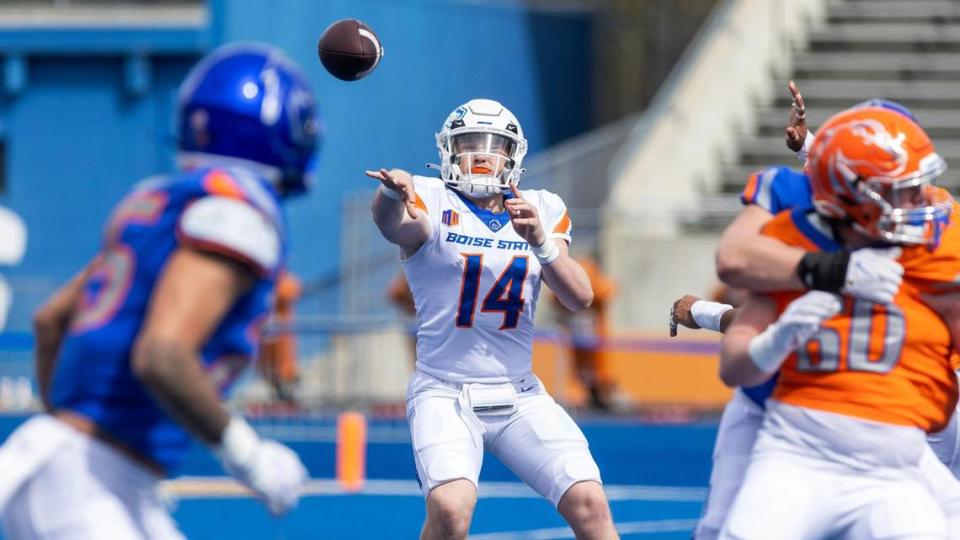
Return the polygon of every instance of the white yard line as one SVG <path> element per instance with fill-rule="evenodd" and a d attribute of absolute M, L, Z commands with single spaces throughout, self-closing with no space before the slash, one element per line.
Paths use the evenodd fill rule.
<path fill-rule="evenodd" d="M 182 477 L 162 483 L 164 490 L 171 495 L 181 498 L 216 498 L 249 496 L 249 492 L 235 481 L 227 477 Z M 308 496 L 322 496 L 352 494 L 388 496 L 422 496 L 415 480 L 367 480 L 361 490 L 353 492 L 345 490 L 336 480 L 326 479 L 315 479 L 308 482 L 304 494 Z M 660 486 L 628 485 L 605 485 L 604 489 L 610 501 L 629 501 L 633 500 L 654 501 L 681 501 L 696 502 L 705 500 L 707 488 Z M 517 482 L 482 482 L 479 491 L 479 498 L 541 498 L 538 494 L 524 484 Z"/>
<path fill-rule="evenodd" d="M 636 521 L 615 523 L 615 527 L 620 534 L 636 534 L 691 531 L 696 525 L 697 519 L 672 519 L 670 520 Z M 575 538 L 572 530 L 568 527 L 558 527 L 517 531 L 511 531 L 479 534 L 470 536 L 469 540 L 546 540 Z"/>

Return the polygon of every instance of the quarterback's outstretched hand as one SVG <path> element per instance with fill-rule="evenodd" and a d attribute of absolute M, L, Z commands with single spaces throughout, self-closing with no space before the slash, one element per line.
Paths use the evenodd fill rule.
<path fill-rule="evenodd" d="M 786 144 L 791 151 L 798 152 L 803 148 L 808 131 L 806 121 L 804 101 L 794 81 L 790 80 L 788 84 L 788 88 L 791 93 L 793 98 L 793 102 L 786 131 Z"/>
<path fill-rule="evenodd" d="M 544 245 L 548 241 L 536 208 L 523 198 L 515 185 L 511 183 L 510 187 L 513 197 L 504 200 L 504 204 L 512 223 L 514 230 L 532 246 L 536 247 Z"/>
<path fill-rule="evenodd" d="M 255 492 L 274 516 L 279 516 L 295 508 L 307 480 L 307 471 L 295 452 L 277 441 L 261 439 L 245 421 L 238 417 L 233 417 L 224 432 L 222 443 L 213 450 L 229 474 Z"/>
<path fill-rule="evenodd" d="M 365 174 L 369 177 L 380 181 L 382 185 L 382 193 L 387 197 L 402 201 L 411 219 L 417 219 L 417 210 L 415 205 L 416 195 L 412 176 L 406 171 L 399 169 L 389 170 L 382 168 L 376 171 L 367 170 Z"/>

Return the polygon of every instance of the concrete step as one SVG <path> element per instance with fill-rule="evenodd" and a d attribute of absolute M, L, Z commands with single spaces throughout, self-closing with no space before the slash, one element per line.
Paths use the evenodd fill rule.
<path fill-rule="evenodd" d="M 842 52 L 819 52 L 802 55 L 797 59 L 794 69 L 796 78 L 847 79 L 929 80 L 960 80 L 960 53 L 937 53 L 923 54 L 908 52 L 873 53 L 869 52 Z"/>
<path fill-rule="evenodd" d="M 823 51 L 827 50 L 846 51 L 904 52 L 908 51 L 923 52 L 935 52 L 960 51 L 960 23 L 932 24 L 904 22 L 906 23 L 846 23 L 830 24 L 812 33 L 809 46 L 811 51 Z"/>
<path fill-rule="evenodd" d="M 830 0 L 825 25 L 813 33 L 807 49 L 795 58 L 794 75 L 807 102 L 809 123 L 814 129 L 839 110 L 868 99 L 880 97 L 897 101 L 909 107 L 934 140 L 940 153 L 953 168 L 938 183 L 960 194 L 960 139 L 960 0 Z M 752 173 L 772 165 L 785 165 L 799 169 L 802 165 L 785 146 L 783 132 L 788 118 L 791 99 L 785 85 L 772 104 L 759 110 L 756 129 L 739 139 L 740 153 L 735 163 L 718 163 L 721 170 L 719 197 L 736 197 Z M 708 228 L 723 220 L 720 216 L 707 223 Z"/>
<path fill-rule="evenodd" d="M 930 22 L 934 23 L 953 22 L 960 22 L 960 2 L 949 0 L 910 0 L 884 1 L 868 0 L 852 1 L 848 1 L 829 6 L 827 16 L 828 22 Z"/>
<path fill-rule="evenodd" d="M 911 108 L 952 109 L 960 109 L 960 87 L 955 82 L 947 81 L 847 80 L 813 79 L 798 79 L 797 83 L 808 106 L 813 110 L 823 107 L 828 110 L 852 105 L 865 100 L 879 97 L 901 102 Z M 792 99 L 789 93 L 785 90 L 775 99 L 774 108 L 787 109 Z"/>

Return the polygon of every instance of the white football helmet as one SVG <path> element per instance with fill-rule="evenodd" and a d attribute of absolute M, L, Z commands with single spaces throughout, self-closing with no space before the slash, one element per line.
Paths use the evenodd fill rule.
<path fill-rule="evenodd" d="M 436 138 L 441 161 L 439 168 L 443 182 L 465 194 L 477 197 L 487 197 L 508 191 L 511 184 L 516 185 L 524 170 L 521 165 L 528 147 L 518 120 L 508 109 L 498 102 L 486 99 L 474 99 L 456 109 L 448 116 Z"/>

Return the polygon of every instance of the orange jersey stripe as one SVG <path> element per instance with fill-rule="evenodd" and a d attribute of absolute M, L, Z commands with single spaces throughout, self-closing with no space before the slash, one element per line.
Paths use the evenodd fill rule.
<path fill-rule="evenodd" d="M 752 204 L 754 201 L 757 194 L 761 172 L 755 172 L 749 176 L 747 182 L 741 195 L 741 199 L 744 204 Z"/>
<path fill-rule="evenodd" d="M 421 209 L 424 213 L 429 214 L 429 213 L 425 204 L 421 197 L 417 194 L 415 199 L 414 204 L 417 208 Z"/>
<path fill-rule="evenodd" d="M 229 174 L 221 170 L 214 169 L 207 173 L 202 182 L 205 189 L 211 194 L 236 199 L 244 199 L 244 194 L 242 190 Z"/>
<path fill-rule="evenodd" d="M 841 313 L 822 324 L 822 329 L 784 362 L 773 398 L 786 403 L 891 424 L 918 427 L 928 432 L 938 430 L 946 425 L 957 399 L 956 379 L 950 363 L 956 357 L 948 328 L 938 314 L 921 300 L 921 291 L 927 286 L 933 267 L 940 269 L 941 276 L 948 267 L 960 270 L 960 231 L 951 230 L 933 253 L 924 248 L 906 255 L 904 283 L 891 306 L 882 306 L 848 298 Z M 798 224 L 803 215 L 786 212 L 777 216 L 764 228 L 763 233 L 809 251 L 820 249 Z M 782 293 L 773 295 L 781 312 L 802 293 Z"/>
<path fill-rule="evenodd" d="M 568 212 L 565 211 L 559 222 L 553 230 L 553 233 L 564 234 L 569 234 L 571 227 L 571 221 L 569 217 Z"/>

